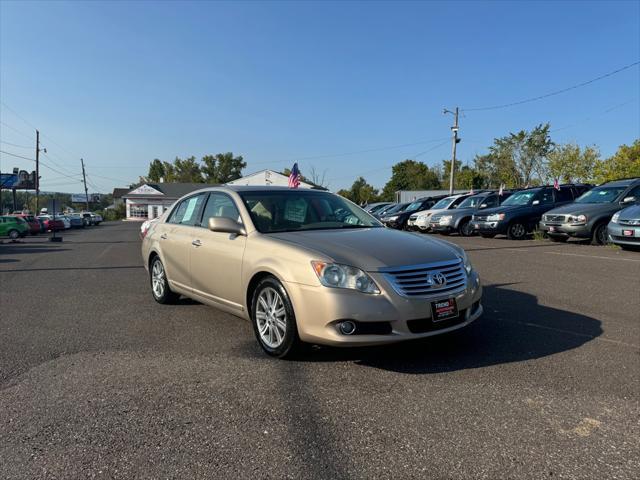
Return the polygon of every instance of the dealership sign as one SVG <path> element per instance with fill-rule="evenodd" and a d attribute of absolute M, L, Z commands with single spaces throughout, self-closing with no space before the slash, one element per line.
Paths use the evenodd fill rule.
<path fill-rule="evenodd" d="M 74 203 L 86 203 L 87 201 L 87 196 L 83 193 L 81 194 L 71 194 L 71 202 Z M 100 202 L 101 198 L 101 194 L 97 194 L 93 193 L 95 194 L 88 194 L 88 200 L 91 203 L 96 203 Z"/>

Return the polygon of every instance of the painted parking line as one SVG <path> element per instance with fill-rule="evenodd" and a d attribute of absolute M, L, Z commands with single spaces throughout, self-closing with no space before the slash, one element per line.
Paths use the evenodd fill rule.
<path fill-rule="evenodd" d="M 570 253 L 558 252 L 545 252 L 543 253 L 550 254 L 568 256 L 572 256 L 589 258 L 593 258 L 609 260 L 625 261 L 630 262 L 635 262 L 640 263 L 640 259 L 620 258 L 601 256 L 581 254 Z"/>

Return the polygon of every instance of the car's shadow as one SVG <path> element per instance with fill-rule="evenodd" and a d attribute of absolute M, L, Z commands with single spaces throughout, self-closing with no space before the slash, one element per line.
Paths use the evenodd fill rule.
<path fill-rule="evenodd" d="M 447 372 L 540 358 L 579 347 L 602 334 L 601 322 L 593 318 L 571 312 L 540 305 L 535 296 L 496 285 L 485 287 L 483 302 L 485 310 L 483 317 L 467 327 L 451 333 L 382 347 L 352 348 L 333 348 L 325 347 L 315 348 L 309 353 L 296 359 L 297 361 L 312 362 L 351 361 L 361 365 L 404 373 L 421 374 Z"/>

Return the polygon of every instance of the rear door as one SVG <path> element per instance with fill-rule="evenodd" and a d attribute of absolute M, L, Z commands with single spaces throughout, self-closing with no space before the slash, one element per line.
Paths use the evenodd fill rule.
<path fill-rule="evenodd" d="M 190 254 L 197 223 L 198 225 L 202 208 L 208 194 L 204 193 L 189 197 L 179 202 L 171 213 L 167 222 L 157 225 L 157 232 L 167 277 L 170 283 L 186 290 L 191 290 L 190 261 Z"/>
<path fill-rule="evenodd" d="M 223 192 L 211 192 L 204 208 L 200 227 L 195 229 L 194 245 L 191 246 L 191 255 L 190 260 L 192 284 L 194 293 L 212 301 L 241 310 L 244 302 L 244 293 L 241 286 L 242 263 L 247 236 L 212 231 L 208 229 L 209 217 L 226 217 L 238 222 L 242 222 L 239 210 L 233 199 L 227 194 Z"/>

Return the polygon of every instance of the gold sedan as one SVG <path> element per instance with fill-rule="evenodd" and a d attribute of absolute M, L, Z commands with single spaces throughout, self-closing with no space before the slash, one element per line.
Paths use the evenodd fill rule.
<path fill-rule="evenodd" d="M 417 234 L 389 229 L 354 204 L 337 195 L 317 190 L 268 187 L 224 186 L 202 189 L 182 198 L 143 234 L 142 257 L 149 273 L 153 298 L 160 303 L 170 303 L 183 295 L 252 321 L 258 343 L 270 355 L 282 357 L 292 354 L 305 343 L 342 346 L 383 344 L 435 335 L 466 326 L 482 314 L 480 281 L 464 251 L 456 245 Z"/>

